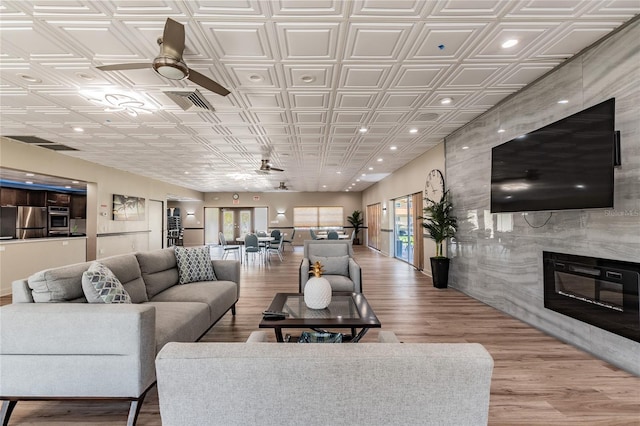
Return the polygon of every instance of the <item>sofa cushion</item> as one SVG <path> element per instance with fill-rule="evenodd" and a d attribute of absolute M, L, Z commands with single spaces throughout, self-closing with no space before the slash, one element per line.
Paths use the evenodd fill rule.
<path fill-rule="evenodd" d="M 211 261 L 211 256 L 208 247 L 175 247 L 175 254 L 177 262 L 179 275 L 179 284 L 185 284 L 195 282 L 216 280 L 216 278 Z"/>
<path fill-rule="evenodd" d="M 82 274 L 82 286 L 85 296 L 89 303 L 131 303 L 131 298 L 118 279 L 108 267 L 98 262 L 93 262 L 87 271 Z"/>
<path fill-rule="evenodd" d="M 168 342 L 194 342 L 207 331 L 211 325 L 208 306 L 204 303 L 192 302 L 156 302 L 152 301 L 145 303 L 155 307 L 156 311 L 156 329 L 155 333 L 156 345 L 156 353 Z"/>
<path fill-rule="evenodd" d="M 28 283 L 29 287 L 32 291 L 33 298 L 35 302 L 57 302 L 82 301 L 86 302 L 82 287 L 82 275 L 88 268 L 91 263 L 86 262 L 82 263 L 44 270 L 31 275 L 28 279 Z"/>
<path fill-rule="evenodd" d="M 324 257 L 320 256 L 310 255 L 311 266 L 312 265 L 319 261 L 323 267 L 323 275 L 338 275 L 349 276 L 349 256 L 338 256 Z"/>
<path fill-rule="evenodd" d="M 330 284 L 333 291 L 343 291 L 354 292 L 355 288 L 354 283 L 349 277 L 341 275 L 329 275 L 327 274 L 322 276 L 328 280 Z"/>
<path fill-rule="evenodd" d="M 150 300 L 157 294 L 178 283 L 178 272 L 175 254 L 173 248 L 167 248 L 144 252 L 139 252 L 135 254 L 141 271 L 142 277 L 146 286 L 146 292 Z"/>
<path fill-rule="evenodd" d="M 209 307 L 210 323 L 221 317 L 238 299 L 237 286 L 234 282 L 228 281 L 203 281 L 205 282 L 191 283 L 172 287 L 160 293 L 153 298 L 151 302 L 197 302 L 206 303 Z"/>
<path fill-rule="evenodd" d="M 132 303 L 140 303 L 148 301 L 145 285 L 139 265 L 136 256 L 132 254 L 126 254 L 105 258 L 98 261 L 109 268 L 122 284 L 124 288 L 130 296 Z"/>

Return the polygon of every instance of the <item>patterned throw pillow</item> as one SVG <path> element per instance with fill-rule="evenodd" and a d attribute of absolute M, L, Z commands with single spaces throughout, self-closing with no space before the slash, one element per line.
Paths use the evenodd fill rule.
<path fill-rule="evenodd" d="M 131 299 L 121 283 L 109 268 L 98 262 L 92 262 L 88 270 L 83 273 L 82 278 L 82 287 L 86 298 L 89 303 L 131 303 Z"/>
<path fill-rule="evenodd" d="M 179 275 L 179 284 L 185 284 L 193 282 L 206 281 L 212 281 L 217 280 L 214 272 L 208 247 L 184 247 L 176 246 L 175 251 Z"/>

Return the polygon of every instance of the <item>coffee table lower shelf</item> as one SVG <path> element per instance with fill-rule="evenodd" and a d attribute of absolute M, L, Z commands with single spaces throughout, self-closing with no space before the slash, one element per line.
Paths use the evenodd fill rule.
<path fill-rule="evenodd" d="M 361 293 L 334 292 L 331 303 L 326 309 L 318 310 L 308 309 L 304 303 L 303 295 L 298 293 L 277 293 L 268 309 L 270 311 L 278 311 L 288 313 L 287 318 L 280 320 L 262 320 L 259 325 L 260 328 L 273 328 L 278 342 L 289 341 L 283 335 L 283 329 L 305 328 L 324 333 L 328 329 L 350 329 L 352 335 L 346 335 L 344 340 L 353 343 L 360 341 L 370 328 L 381 328 L 381 324 L 366 299 Z"/>

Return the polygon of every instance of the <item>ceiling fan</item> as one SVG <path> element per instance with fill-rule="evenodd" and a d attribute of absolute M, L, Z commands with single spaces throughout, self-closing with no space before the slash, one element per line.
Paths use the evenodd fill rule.
<path fill-rule="evenodd" d="M 286 190 L 290 189 L 284 184 L 286 183 L 281 181 L 278 187 L 276 187 L 273 189 L 280 190 Z"/>
<path fill-rule="evenodd" d="M 163 35 L 157 41 L 160 48 L 160 54 L 155 58 L 151 64 L 146 63 L 134 63 L 99 66 L 97 68 L 103 71 L 126 70 L 143 69 L 151 67 L 157 73 L 166 78 L 174 80 L 182 80 L 186 78 L 191 81 L 209 90 L 222 96 L 226 96 L 231 92 L 208 77 L 194 70 L 187 67 L 182 57 L 185 46 L 185 31 L 184 26 L 171 18 L 167 18 L 164 29 Z"/>
<path fill-rule="evenodd" d="M 259 173 L 268 173 L 272 171 L 284 172 L 283 171 L 285 170 L 278 168 L 272 167 L 269 159 L 263 159 L 262 161 L 261 159 L 261 164 L 260 168 L 256 171 Z"/>

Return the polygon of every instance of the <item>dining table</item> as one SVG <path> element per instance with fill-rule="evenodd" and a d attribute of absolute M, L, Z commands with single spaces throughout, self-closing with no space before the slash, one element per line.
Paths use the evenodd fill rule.
<path fill-rule="evenodd" d="M 266 243 L 261 247 L 263 251 L 263 261 L 265 265 L 268 260 L 267 251 L 266 252 L 267 246 L 267 244 L 271 242 L 276 240 L 275 237 L 269 236 L 258 236 L 258 242 L 261 243 Z M 235 241 L 241 243 L 244 248 L 244 246 L 245 236 L 243 236 L 235 239 Z"/>

